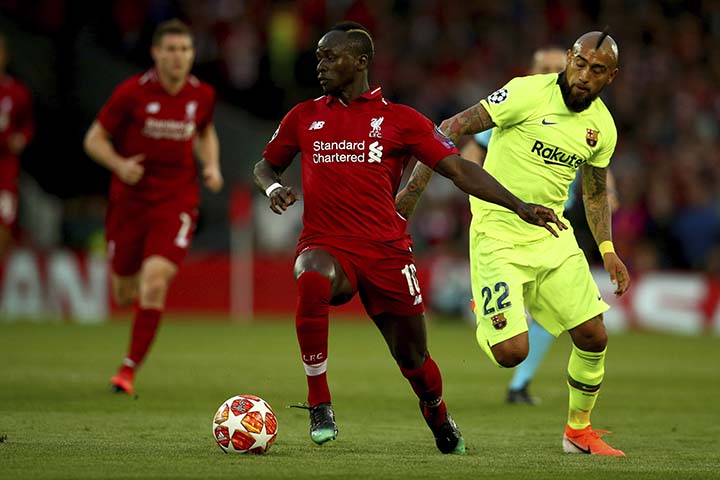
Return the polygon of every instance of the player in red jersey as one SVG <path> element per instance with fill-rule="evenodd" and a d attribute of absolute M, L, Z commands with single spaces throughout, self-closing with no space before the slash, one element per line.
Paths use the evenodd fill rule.
<path fill-rule="evenodd" d="M 565 228 L 552 211 L 540 206 L 523 203 L 475 164 L 460 157 L 456 148 L 430 121 L 412 108 L 386 101 L 379 87 L 369 87 L 368 68 L 374 53 L 372 38 L 365 28 L 352 21 L 334 26 L 319 42 L 316 53 L 318 78 L 325 95 L 299 104 L 286 115 L 254 170 L 255 182 L 269 196 L 271 209 L 279 215 L 300 198 L 292 188 L 280 185 L 280 176 L 297 154 L 301 153 L 304 210 L 303 229 L 297 247 L 294 272 L 299 294 L 296 316 L 296 330 L 308 383 L 311 438 L 317 445 L 335 439 L 337 431 L 326 374 L 328 353 L 328 306 L 342 304 L 358 292 L 368 314 L 382 333 L 393 357 L 419 399 L 421 411 L 436 440 L 437 446 L 442 453 L 463 453 L 465 448 L 462 436 L 449 414 L 442 398 L 442 383 L 440 371 L 427 350 L 423 302 L 414 264 L 411 239 L 406 233 L 407 221 L 396 212 L 394 199 L 406 164 L 414 156 L 451 180 L 464 191 L 507 207 L 531 223 L 543 226 L 552 232 L 551 222 Z"/>
<path fill-rule="evenodd" d="M 19 157 L 33 137 L 34 129 L 32 110 L 32 97 L 28 88 L 22 83 L 6 73 L 9 54 L 6 38 L 0 33 L 0 262 L 8 252 L 13 240 L 13 231 L 16 225 L 18 201 L 18 179 L 20 168 Z"/>
<path fill-rule="evenodd" d="M 112 387 L 119 392 L 132 393 L 135 369 L 142 363 L 155 336 L 164 307 L 168 287 L 188 249 L 196 223 L 199 192 L 194 152 L 202 165 L 201 176 L 206 187 L 215 193 L 221 189 L 223 181 L 219 165 L 219 143 L 212 120 L 215 98 L 214 89 L 190 74 L 194 53 L 192 34 L 188 27 L 178 20 L 170 20 L 159 25 L 154 33 L 151 52 L 156 67 L 144 74 L 134 76 L 120 84 L 103 107 L 85 137 L 85 150 L 95 160 L 113 173 L 111 183 L 106 221 L 106 231 L 109 255 L 112 266 L 112 286 L 114 298 L 119 305 L 129 305 L 137 301 L 129 351 L 118 372 L 111 380 Z"/>

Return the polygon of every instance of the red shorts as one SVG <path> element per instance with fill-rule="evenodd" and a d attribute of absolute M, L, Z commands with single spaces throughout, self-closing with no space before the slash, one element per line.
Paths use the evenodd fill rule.
<path fill-rule="evenodd" d="M 12 157 L 0 158 L 0 225 L 8 228 L 13 231 L 16 226 L 17 215 L 18 211 L 18 188 L 19 166 L 16 158 Z"/>
<path fill-rule="evenodd" d="M 367 313 L 370 317 L 383 313 L 388 313 L 403 316 L 414 316 L 424 313 L 424 308 L 420 287 L 416 274 L 416 269 L 409 239 L 391 244 L 355 240 L 328 238 L 321 240 L 303 241 L 298 245 L 297 253 L 320 248 L 331 254 L 340 264 L 353 287 L 353 293 L 358 292 Z"/>
<path fill-rule="evenodd" d="M 196 205 L 185 202 L 166 201 L 161 203 L 149 204 L 140 202 L 126 203 L 109 203 L 106 218 L 106 234 L 108 246 L 108 255 L 114 273 L 121 276 L 131 276 L 139 271 L 144 259 L 154 255 L 163 257 L 178 265 L 182 262 L 190 245 L 195 230 L 198 212 Z"/>

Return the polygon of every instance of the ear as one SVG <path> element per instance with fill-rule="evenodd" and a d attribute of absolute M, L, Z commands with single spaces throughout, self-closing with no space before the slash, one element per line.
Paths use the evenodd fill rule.
<path fill-rule="evenodd" d="M 152 45 L 150 51 L 151 56 L 154 61 L 157 61 L 158 51 L 159 50 L 157 46 L 156 45 Z"/>
<path fill-rule="evenodd" d="M 358 71 L 366 70 L 368 68 L 369 64 L 369 59 L 367 54 L 362 54 L 357 57 L 356 62 L 356 66 Z"/>
<path fill-rule="evenodd" d="M 618 72 L 618 68 L 615 68 L 611 73 L 608 80 L 607 84 L 611 84 Z"/>

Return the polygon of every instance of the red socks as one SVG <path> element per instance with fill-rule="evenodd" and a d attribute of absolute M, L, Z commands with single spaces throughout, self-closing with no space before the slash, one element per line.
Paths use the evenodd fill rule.
<path fill-rule="evenodd" d="M 150 309 L 145 309 L 137 308 L 132 328 L 130 348 L 126 359 L 124 363 L 125 367 L 137 368 L 143 361 L 155 337 L 162 314 L 162 310 Z"/>
<path fill-rule="evenodd" d="M 304 367 L 307 376 L 308 388 L 308 402 L 311 407 L 320 403 L 329 402 L 331 398 L 327 381 L 326 370 L 327 370 L 329 307 L 331 296 L 331 283 L 327 278 L 315 271 L 308 271 L 301 274 L 297 280 L 298 294 L 298 300 L 296 314 L 296 330 Z"/>
<path fill-rule="evenodd" d="M 427 403 L 439 402 L 442 396 L 442 378 L 438 366 L 428 353 L 426 360 L 420 368 L 414 369 L 407 369 L 400 367 L 401 372 L 409 382 L 413 390 L 420 400 Z"/>

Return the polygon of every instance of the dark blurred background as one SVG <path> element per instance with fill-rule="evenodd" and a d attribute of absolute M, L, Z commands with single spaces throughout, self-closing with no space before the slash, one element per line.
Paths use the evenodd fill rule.
<path fill-rule="evenodd" d="M 720 1 L 567 0 L 486 2 L 435 0 L 331 0 L 277 1 L 183 0 L 33 1 L 0 0 L 0 28 L 8 37 L 12 54 L 10 71 L 28 84 L 34 95 L 37 138 L 24 154 L 21 217 L 25 243 L 41 250 L 63 246 L 79 249 L 102 249 L 102 222 L 109 175 L 86 157 L 81 148 L 83 134 L 114 87 L 125 77 L 150 67 L 149 38 L 158 22 L 178 16 L 194 29 L 197 54 L 194 73 L 217 88 L 220 100 L 215 119 L 221 142 L 221 161 L 228 188 L 219 196 L 205 195 L 194 250 L 229 251 L 233 219 L 252 190 L 251 172 L 276 124 L 295 103 L 321 94 L 315 80 L 315 43 L 334 22 L 353 19 L 365 25 L 374 35 L 377 53 L 371 72 L 371 83 L 382 85 L 386 98 L 413 106 L 437 123 L 490 93 L 516 75 L 524 74 L 534 49 L 548 45 L 567 47 L 584 32 L 609 27 L 620 48 L 620 74 L 602 96 L 618 124 L 619 142 L 611 167 L 617 179 L 620 207 L 613 219 L 615 246 L 632 271 L 638 273 L 663 269 L 690 270 L 720 277 Z M 466 197 L 442 179 L 434 179 L 412 223 L 418 255 L 466 261 L 469 214 Z M 252 238 L 255 251 L 291 254 L 300 224 L 300 208 L 281 220 L 270 213 L 258 193 L 255 197 Z M 580 227 L 579 238 L 591 261 L 598 261 L 590 235 Z M 584 223 L 581 205 L 567 213 L 576 225 Z M 286 183 L 300 184 L 297 167 L 287 173 Z"/>

